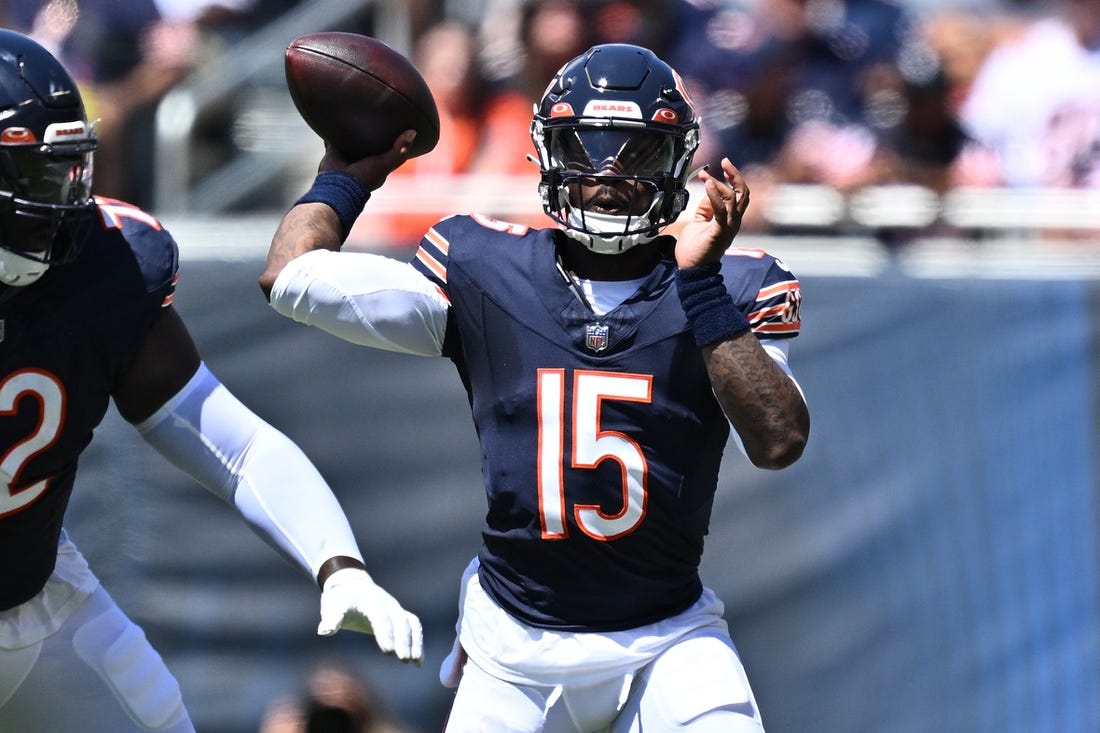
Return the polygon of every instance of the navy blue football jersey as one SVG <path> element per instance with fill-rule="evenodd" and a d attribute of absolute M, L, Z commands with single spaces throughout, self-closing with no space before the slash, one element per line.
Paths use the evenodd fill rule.
<path fill-rule="evenodd" d="M 444 351 L 457 367 L 468 394 L 481 449 L 488 508 L 479 560 L 481 586 L 507 611 L 530 625 L 576 631 L 618 630 L 657 621 L 686 609 L 699 597 L 702 587 L 698 571 L 729 425 L 717 401 L 676 292 L 672 238 L 662 237 L 662 261 L 630 298 L 604 316 L 597 316 L 575 296 L 557 267 L 554 239 L 565 235 L 556 229 L 532 229 L 477 216 L 455 216 L 439 222 L 423 238 L 413 264 L 442 290 L 451 304 Z M 760 250 L 730 250 L 722 265 L 726 286 L 758 334 L 778 339 L 798 334 L 799 284 L 783 264 Z"/>
<path fill-rule="evenodd" d="M 108 199 L 97 199 L 99 216 L 74 263 L 51 267 L 38 281 L 0 299 L 0 480 L 0 609 L 12 608 L 38 594 L 53 570 L 64 515 L 73 486 L 79 458 L 105 414 L 118 379 L 131 364 L 150 327 L 173 296 L 178 267 L 177 244 L 152 216 L 130 205 Z"/>

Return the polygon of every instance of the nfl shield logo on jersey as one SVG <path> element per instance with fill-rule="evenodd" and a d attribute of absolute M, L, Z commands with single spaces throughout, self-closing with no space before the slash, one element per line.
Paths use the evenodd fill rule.
<path fill-rule="evenodd" d="M 606 325 L 598 324 L 588 324 L 586 327 L 586 338 L 585 343 L 587 348 L 592 351 L 597 353 L 602 351 L 607 348 L 608 344 L 609 329 Z"/>

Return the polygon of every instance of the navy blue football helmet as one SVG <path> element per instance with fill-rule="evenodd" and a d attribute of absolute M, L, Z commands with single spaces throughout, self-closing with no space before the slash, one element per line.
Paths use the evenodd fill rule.
<path fill-rule="evenodd" d="M 97 142 L 76 83 L 58 60 L 34 40 L 11 30 L 0 29 L 0 283 L 19 287 L 35 281 L 52 265 L 73 260 L 96 209 L 92 194 L 92 158 Z"/>
<path fill-rule="evenodd" d="M 596 46 L 565 64 L 549 85 L 535 111 L 530 130 L 541 168 L 540 192 L 545 213 L 564 227 L 567 234 L 598 253 L 616 254 L 640 243 L 651 241 L 686 208 L 691 161 L 699 142 L 699 118 L 678 74 L 648 49 L 628 44 L 607 44 Z M 606 190 L 604 196 L 585 199 L 583 188 Z"/>

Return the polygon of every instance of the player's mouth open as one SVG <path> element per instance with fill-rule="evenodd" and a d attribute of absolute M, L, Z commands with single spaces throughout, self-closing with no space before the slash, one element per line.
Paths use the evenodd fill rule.
<path fill-rule="evenodd" d="M 602 214 L 624 214 L 630 210 L 630 198 L 610 189 L 606 189 L 599 192 L 589 199 L 585 207 L 590 211 Z"/>

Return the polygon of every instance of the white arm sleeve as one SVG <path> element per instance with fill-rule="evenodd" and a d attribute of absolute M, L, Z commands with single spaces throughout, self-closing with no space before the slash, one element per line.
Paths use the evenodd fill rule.
<path fill-rule="evenodd" d="M 427 356 L 438 356 L 442 353 L 449 303 L 437 286 L 408 263 L 369 253 L 318 250 L 297 257 L 285 266 L 271 289 L 270 302 L 277 312 L 296 321 L 317 327 L 349 342 L 387 350 Z"/>
<path fill-rule="evenodd" d="M 203 363 L 191 380 L 153 415 L 135 426 L 144 439 L 176 466 L 186 472 L 215 495 L 234 506 L 250 527 L 281 553 L 315 579 L 321 565 L 334 556 L 343 555 L 363 560 L 342 508 L 318 470 L 296 444 L 252 412 L 224 387 Z"/>

